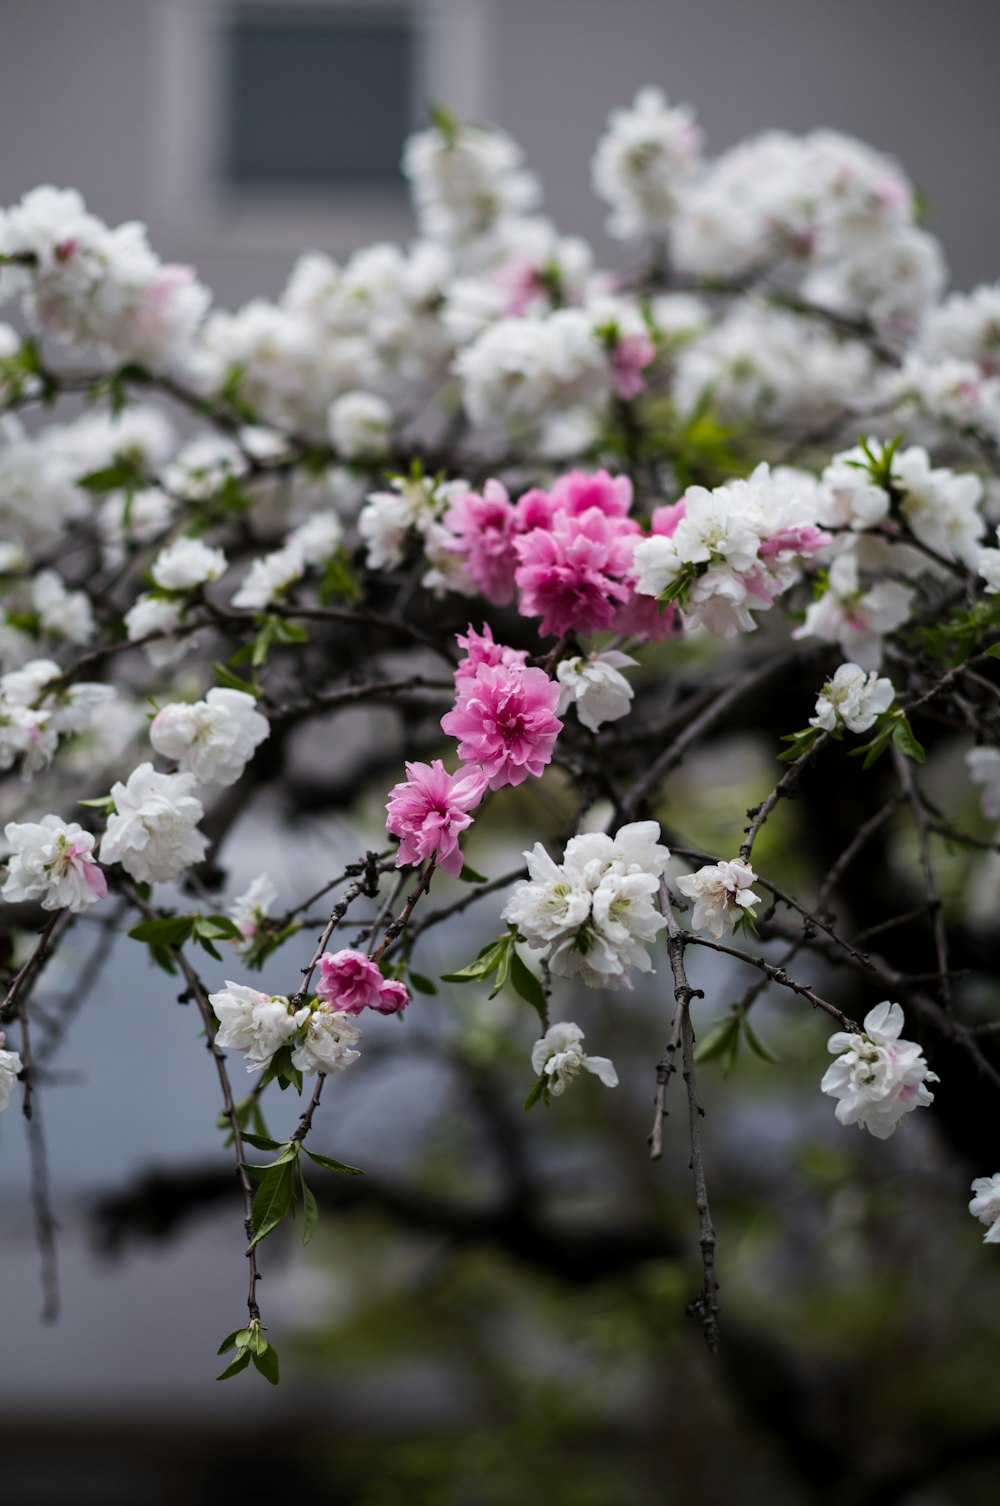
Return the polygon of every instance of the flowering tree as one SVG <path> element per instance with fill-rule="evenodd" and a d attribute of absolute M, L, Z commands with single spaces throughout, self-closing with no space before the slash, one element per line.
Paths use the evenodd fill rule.
<path fill-rule="evenodd" d="M 764 135 L 706 162 L 692 115 L 648 89 L 612 117 L 592 163 L 613 236 L 635 243 L 633 270 L 613 275 L 534 210 L 539 192 L 509 137 L 438 113 L 405 153 L 421 237 L 407 250 L 378 244 L 339 266 L 315 252 L 300 259 L 280 300 L 222 314 L 188 268 L 162 265 L 137 224 L 106 228 L 73 192 L 40 187 L 0 216 L 0 293 L 19 305 L 30 334 L 0 328 L 0 564 L 6 589 L 0 637 L 0 766 L 13 772 L 4 790 L 6 918 L 15 938 L 0 1016 L 0 1110 L 19 1102 L 28 1120 L 61 1022 L 43 1009 L 46 965 L 73 932 L 94 938 L 69 1008 L 82 1009 L 112 935 L 128 932 L 136 965 L 174 974 L 199 1016 L 218 1072 L 223 1131 L 239 1177 L 249 1278 L 245 1314 L 222 1344 L 225 1378 L 251 1366 L 276 1382 L 279 1364 L 258 1304 L 260 1244 L 298 1209 L 309 1239 L 319 1217 L 316 1182 L 357 1172 L 309 1144 L 328 1077 L 363 1072 L 368 1011 L 410 1020 L 442 986 L 485 1005 L 504 989 L 521 1004 L 502 1029 L 521 1044 L 521 1099 L 553 1108 L 582 1072 L 614 1090 L 620 1075 L 571 1019 L 585 990 L 615 991 L 612 1019 L 654 1000 L 664 1045 L 647 1063 L 650 1156 L 661 1157 L 669 1104 L 684 1094 L 701 1276 L 690 1305 L 714 1350 L 721 1319 L 699 1085 L 743 1052 L 771 1057 L 754 1022 L 764 1000 L 830 1016 L 832 1062 L 814 1071 L 840 1122 L 886 1140 L 919 1108 L 978 1173 L 971 1210 L 1000 1241 L 1000 1183 L 982 1126 L 994 1123 L 1000 1079 L 995 999 L 981 984 L 997 967 L 995 929 L 981 925 L 1000 808 L 999 607 L 1000 288 L 944 296 L 944 260 L 898 164 L 836 132 Z M 279 894 L 269 874 L 230 874 L 226 849 L 252 797 L 271 788 L 291 813 L 338 807 L 373 789 L 385 823 L 356 815 L 357 855 L 310 890 Z M 700 838 L 694 790 L 711 801 L 721 746 L 753 748 L 761 797 L 714 842 Z M 512 871 L 473 872 L 462 848 L 482 830 L 527 827 L 529 848 Z M 339 713 L 378 706 L 397 726 L 363 749 L 336 738 Z M 736 1002 L 715 998 L 696 1039 L 691 1006 L 721 976 Z M 303 781 L 292 755 L 302 745 L 322 752 L 323 774 Z M 272 1136 L 288 1088 L 303 1098 L 287 1137 Z M 428 938 L 442 935 L 451 971 L 427 977 Z M 478 956 L 455 917 L 490 917 Z M 43 1193 L 35 1200 L 43 1253 L 51 1259 L 51 1214 Z M 263 966 L 285 978 L 284 992 L 253 986 Z M 726 974 L 689 971 L 710 952 Z"/>

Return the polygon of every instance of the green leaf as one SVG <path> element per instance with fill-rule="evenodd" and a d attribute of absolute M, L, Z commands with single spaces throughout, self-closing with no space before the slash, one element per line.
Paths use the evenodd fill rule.
<path fill-rule="evenodd" d="M 471 867 L 467 861 L 463 861 L 463 866 L 458 876 L 459 880 L 466 883 L 485 883 L 489 881 L 487 877 L 481 874 Z"/>
<path fill-rule="evenodd" d="M 257 1350 L 253 1357 L 255 1368 L 273 1385 L 278 1385 L 280 1377 L 278 1356 L 276 1350 L 265 1341 L 265 1348 Z"/>
<path fill-rule="evenodd" d="M 315 1197 L 303 1179 L 301 1183 L 302 1190 L 304 1219 L 303 1243 L 308 1244 L 312 1238 L 318 1225 L 319 1211 Z"/>
<path fill-rule="evenodd" d="M 259 698 L 261 694 L 261 687 L 254 681 L 245 680 L 236 674 L 227 666 L 219 661 L 211 661 L 211 667 L 217 680 L 226 688 L 235 689 Z"/>
<path fill-rule="evenodd" d="M 799 732 L 782 736 L 780 740 L 792 744 L 789 748 L 777 755 L 778 761 L 787 762 L 793 762 L 810 750 L 820 735 L 820 728 L 810 727 Z"/>
<path fill-rule="evenodd" d="M 120 460 L 110 466 L 91 471 L 78 478 L 76 484 L 84 489 L 96 494 L 101 494 L 131 488 L 142 484 L 143 479 L 134 466 L 126 461 Z"/>
<path fill-rule="evenodd" d="M 220 1345 L 217 1351 L 217 1355 L 221 1356 L 236 1345 L 240 1336 L 246 1332 L 246 1330 L 236 1330 L 225 1338 Z"/>
<path fill-rule="evenodd" d="M 524 1108 L 526 1113 L 540 1101 L 544 1101 L 549 1107 L 550 1099 L 547 1080 L 544 1076 L 540 1076 L 529 1093 L 525 1101 Z"/>
<path fill-rule="evenodd" d="M 250 1363 L 251 1355 L 249 1349 L 242 1349 L 237 1356 L 215 1379 L 221 1381 L 230 1378 L 248 1367 Z"/>
<path fill-rule="evenodd" d="M 303 1146 L 306 1155 L 316 1164 L 328 1170 L 351 1175 L 365 1175 L 361 1169 L 343 1163 L 335 1159 L 310 1150 Z"/>
<path fill-rule="evenodd" d="M 547 1010 L 547 1002 L 540 982 L 520 957 L 516 950 L 511 948 L 511 967 L 510 980 L 515 991 L 538 1012 L 539 1016 L 544 1016 Z"/>
<path fill-rule="evenodd" d="M 759 1058 L 773 1065 L 781 1065 L 781 1059 L 766 1047 L 749 1024 L 746 1014 L 742 1014 L 742 1021 L 743 1034 L 749 1048 Z"/>
<path fill-rule="evenodd" d="M 473 962 L 464 968 L 452 973 L 441 975 L 442 981 L 453 982 L 466 982 L 485 978 L 495 971 L 512 944 L 513 934 L 508 932 L 494 942 L 488 943 L 482 948 Z"/>
<path fill-rule="evenodd" d="M 419 993 L 429 995 L 435 995 L 438 991 L 436 986 L 432 980 L 421 974 L 410 971 L 407 976 L 410 986 Z"/>
<path fill-rule="evenodd" d="M 905 715 L 900 715 L 892 732 L 892 741 L 905 756 L 919 763 L 923 763 L 925 759 L 925 750 L 915 736 Z"/>
<path fill-rule="evenodd" d="M 114 799 L 110 796 L 92 799 L 82 799 L 75 802 L 80 806 L 98 809 L 102 809 L 108 811 L 114 808 Z"/>
<path fill-rule="evenodd" d="M 191 932 L 193 922 L 191 918 L 186 916 L 178 916 L 142 922 L 131 928 L 128 933 L 130 937 L 139 941 L 164 946 L 180 944 L 187 939 Z"/>
<path fill-rule="evenodd" d="M 247 1143 L 260 1150 L 280 1150 L 283 1144 L 261 1134 L 256 1134 L 243 1130 L 242 1139 Z M 227 1118 L 221 1127 L 225 1127 L 229 1123 Z"/>
<path fill-rule="evenodd" d="M 172 976 L 176 976 L 177 970 L 171 953 L 167 948 L 159 945 L 149 944 L 150 957 L 154 964 Z"/>
<path fill-rule="evenodd" d="M 277 1146 L 281 1153 L 271 1163 L 255 1163 L 243 1162 L 245 1168 L 255 1174 L 258 1180 L 262 1180 L 269 1172 L 290 1162 L 297 1161 L 300 1147 L 297 1141 L 289 1141 Z"/>
<path fill-rule="evenodd" d="M 998 642 L 993 644 L 984 651 L 987 656 L 996 658 L 1000 658 L 1000 642 Z"/>
<path fill-rule="evenodd" d="M 293 1161 L 285 1161 L 279 1165 L 275 1163 L 276 1169 L 262 1175 L 252 1206 L 252 1224 L 254 1236 L 250 1243 L 252 1247 L 277 1227 L 287 1214 L 293 1203 L 295 1188 L 295 1171 Z"/>
<path fill-rule="evenodd" d="M 720 1059 L 724 1059 L 724 1071 L 728 1074 L 734 1064 L 738 1053 L 740 1040 L 740 1019 L 738 1015 L 732 1014 L 715 1025 L 697 1045 L 694 1054 L 694 1063 L 699 1064 Z"/>

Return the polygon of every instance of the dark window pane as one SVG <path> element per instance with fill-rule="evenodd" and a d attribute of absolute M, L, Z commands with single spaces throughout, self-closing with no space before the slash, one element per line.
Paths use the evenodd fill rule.
<path fill-rule="evenodd" d="M 411 15 L 386 12 L 367 16 L 337 10 L 296 12 L 277 15 L 255 8 L 231 18 L 225 33 L 227 128 L 223 161 L 223 180 L 235 188 L 302 187 L 314 189 L 365 186 L 401 187 L 401 149 L 412 122 L 416 38 Z"/>

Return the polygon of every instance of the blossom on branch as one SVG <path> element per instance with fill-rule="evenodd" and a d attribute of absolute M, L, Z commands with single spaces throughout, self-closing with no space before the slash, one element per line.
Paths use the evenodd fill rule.
<path fill-rule="evenodd" d="M 332 1008 L 349 1015 L 358 1015 L 367 1007 L 384 1014 L 396 1013 L 409 1002 L 405 987 L 396 981 L 384 978 L 378 965 L 365 954 L 353 949 L 343 949 L 335 953 L 325 953 L 319 960 L 320 981 L 317 987 L 317 995 Z"/>
<path fill-rule="evenodd" d="M 559 687 L 540 669 L 509 664 L 492 666 L 480 663 L 474 675 L 460 679 L 455 708 L 440 719 L 442 730 L 459 740 L 459 757 L 480 765 L 492 790 L 521 783 L 529 776 L 538 777 L 551 759 L 555 742 L 564 725 L 554 713 L 559 700 Z"/>
<path fill-rule="evenodd" d="M 808 720 L 810 725 L 829 732 L 841 725 L 851 732 L 860 733 L 870 729 L 880 714 L 888 710 L 894 698 L 895 692 L 891 681 L 872 672 L 868 674 L 856 664 L 846 663 L 839 667 L 832 678 L 825 683 L 816 703 L 815 715 Z"/>
<path fill-rule="evenodd" d="M 693 930 L 707 930 L 712 937 L 719 939 L 726 929 L 734 928 L 747 918 L 753 919 L 755 913 L 752 906 L 760 901 L 750 887 L 757 877 L 749 864 L 738 858 L 701 867 L 695 873 L 678 877 L 674 883 L 680 893 L 696 901 L 690 922 Z"/>
<path fill-rule="evenodd" d="M 394 785 L 387 806 L 386 830 L 401 839 L 396 866 L 416 865 L 433 856 L 441 869 L 455 877 L 461 872 L 463 861 L 457 837 L 473 823 L 471 812 L 479 803 L 487 786 L 487 775 L 482 769 L 463 767 L 454 774 L 448 774 L 441 760 L 435 760 L 429 765 L 418 761 L 406 762 L 407 781 Z"/>
<path fill-rule="evenodd" d="M 863 1033 L 836 1032 L 828 1041 L 828 1050 L 837 1056 L 822 1078 L 821 1090 L 838 1099 L 835 1114 L 841 1125 L 857 1124 L 879 1139 L 889 1138 L 905 1114 L 933 1102 L 933 1096 L 925 1084 L 939 1080 L 929 1069 L 919 1044 L 900 1039 L 905 1019 L 900 1004 L 884 1001 L 866 1015 Z"/>
<path fill-rule="evenodd" d="M 115 812 L 110 815 L 100 849 L 101 862 L 118 863 L 139 882 L 176 879 L 189 866 L 202 860 L 209 840 L 196 827 L 203 814 L 202 804 L 194 794 L 196 779 L 191 773 L 165 775 L 155 772 L 148 761 L 134 769 L 126 783 L 116 782 L 110 790 Z"/>
<path fill-rule="evenodd" d="M 618 1074 L 610 1058 L 585 1056 L 581 1043 L 585 1034 L 574 1022 L 560 1022 L 550 1027 L 542 1038 L 534 1043 L 531 1054 L 532 1069 L 543 1078 L 548 1092 L 553 1096 L 561 1096 L 568 1084 L 583 1071 L 593 1074 L 607 1087 L 618 1086 Z"/>
<path fill-rule="evenodd" d="M 39 898 L 45 910 L 65 909 L 79 914 L 107 895 L 107 881 L 93 854 L 95 837 L 75 823 L 65 823 L 56 815 L 47 815 L 38 823 L 7 823 L 4 833 L 11 855 L 8 861 L 8 874 L 0 894 L 11 904 Z"/>
<path fill-rule="evenodd" d="M 150 741 L 157 752 L 177 762 L 180 772 L 193 774 L 198 783 L 228 786 L 237 782 L 257 746 L 268 737 L 270 730 L 267 720 L 256 711 L 254 697 L 244 692 L 224 687 L 213 687 L 204 700 L 191 704 L 174 703 L 160 709 L 150 728 Z"/>

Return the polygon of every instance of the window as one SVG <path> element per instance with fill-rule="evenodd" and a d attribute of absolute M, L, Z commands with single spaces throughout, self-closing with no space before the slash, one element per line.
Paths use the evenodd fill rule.
<path fill-rule="evenodd" d="M 221 52 L 225 131 L 221 161 L 221 186 L 232 191 L 312 190 L 318 193 L 363 188 L 404 191 L 400 160 L 406 135 L 419 124 L 423 60 L 417 16 L 413 9 L 362 12 L 328 7 L 274 10 L 254 4 L 240 6 L 224 21 Z"/>
<path fill-rule="evenodd" d="M 158 32 L 153 39 L 160 86 L 150 212 L 167 219 L 193 259 L 224 253 L 297 251 L 313 243 L 338 256 L 375 239 L 408 239 L 414 229 L 400 163 L 405 137 L 425 121 L 428 102 L 441 101 L 469 119 L 490 117 L 488 35 L 494 0 L 164 0 L 157 8 Z"/>

